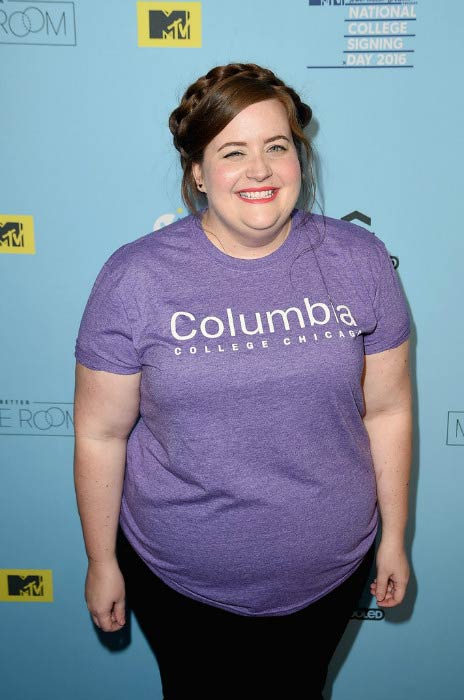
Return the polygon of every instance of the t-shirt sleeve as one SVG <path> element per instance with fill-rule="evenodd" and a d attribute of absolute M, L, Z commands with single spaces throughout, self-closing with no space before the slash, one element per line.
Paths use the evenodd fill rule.
<path fill-rule="evenodd" d="M 410 330 L 410 320 L 408 308 L 404 294 L 402 290 L 398 276 L 384 243 L 377 238 L 376 242 L 375 266 L 377 282 L 373 304 L 374 313 L 376 318 L 376 324 L 372 332 L 364 334 L 364 348 L 365 354 L 373 354 L 397 347 L 409 338 Z"/>
<path fill-rule="evenodd" d="M 115 254 L 113 254 L 101 269 L 93 286 L 82 316 L 75 346 L 75 357 L 78 362 L 90 369 L 101 370 L 118 374 L 133 374 L 141 371 L 141 364 L 133 340 L 131 325 L 124 304 L 120 288 L 122 275 L 121 271 L 115 263 Z"/>

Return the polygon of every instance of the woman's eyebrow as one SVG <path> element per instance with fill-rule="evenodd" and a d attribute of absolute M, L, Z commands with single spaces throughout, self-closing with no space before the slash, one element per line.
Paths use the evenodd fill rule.
<path fill-rule="evenodd" d="M 245 142 L 228 142 L 218 147 L 217 152 L 227 147 L 245 146 L 248 144 Z M 287 136 L 283 135 L 276 135 L 269 138 L 264 141 L 266 144 L 275 140 L 283 139 L 289 142 L 289 140 Z"/>

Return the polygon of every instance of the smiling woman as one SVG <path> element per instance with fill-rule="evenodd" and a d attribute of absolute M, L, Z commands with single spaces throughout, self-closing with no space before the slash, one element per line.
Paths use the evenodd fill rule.
<path fill-rule="evenodd" d="M 311 146 L 303 130 L 309 124 L 312 114 L 311 108 L 302 102 L 297 94 L 270 71 L 252 64 L 231 64 L 213 69 L 187 90 L 178 108 L 170 116 L 170 126 L 176 146 L 180 152 L 183 171 L 183 197 L 191 212 L 208 203 L 201 221 L 205 234 L 215 246 L 227 254 L 244 259 L 254 259 L 270 254 L 280 246 L 289 234 L 291 226 L 290 215 L 303 189 L 307 204 L 311 206 L 315 192 Z M 301 176 L 307 170 L 307 178 Z"/>
<path fill-rule="evenodd" d="M 281 698 L 321 699 L 329 662 L 353 611 L 372 565 L 380 511 L 383 525 L 371 590 L 380 605 L 391 607 L 403 601 L 409 572 L 403 544 L 410 449 L 410 394 L 408 368 L 409 319 L 404 297 L 384 244 L 370 232 L 353 224 L 295 208 L 299 197 L 310 210 L 314 201 L 311 146 L 303 130 L 311 120 L 311 109 L 270 70 L 250 63 L 216 67 L 189 87 L 168 121 L 183 169 L 182 193 L 191 215 L 120 247 L 105 263 L 90 294 L 76 341 L 76 488 L 89 561 L 85 598 L 95 623 L 107 632 L 119 629 L 125 622 L 124 605 L 127 599 L 158 660 L 165 700 L 251 700 Z"/>
<path fill-rule="evenodd" d="M 267 100 L 278 100 L 285 109 L 287 117 L 283 131 L 271 133 L 270 137 L 281 134 L 294 143 L 302 169 L 308 171 L 308 178 L 304 185 L 305 205 L 311 208 L 315 193 L 315 184 L 311 169 L 312 154 L 310 144 L 304 132 L 312 117 L 312 111 L 308 104 L 303 103 L 297 93 L 269 70 L 253 64 L 230 64 L 214 68 L 187 89 L 178 108 L 171 113 L 169 125 L 174 137 L 174 144 L 180 153 L 183 172 L 182 192 L 189 210 L 193 212 L 206 203 L 205 194 L 197 191 L 197 183 L 192 174 L 193 164 L 202 162 L 205 150 L 212 141 L 246 108 Z M 222 139 L 222 148 L 231 147 L 232 152 L 229 157 L 241 157 L 235 151 L 245 146 L 250 134 L 245 132 L 246 139 L 240 137 L 237 143 L 227 143 L 227 137 Z"/>
<path fill-rule="evenodd" d="M 227 253 L 243 258 L 267 255 L 277 249 L 288 235 L 291 223 L 290 217 L 300 193 L 301 183 L 301 169 L 296 146 L 293 139 L 286 109 L 277 98 L 253 104 L 243 109 L 206 147 L 201 162 L 193 162 L 192 169 L 197 188 L 207 196 L 208 208 L 202 220 L 205 233 Z M 248 135 L 246 141 L 240 140 L 244 134 Z"/>

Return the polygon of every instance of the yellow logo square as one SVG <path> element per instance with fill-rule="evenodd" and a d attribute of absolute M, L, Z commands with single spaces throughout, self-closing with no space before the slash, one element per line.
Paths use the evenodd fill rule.
<path fill-rule="evenodd" d="M 19 254 L 34 254 L 35 252 L 33 216 L 25 215 L 0 214 L 0 253 Z"/>
<path fill-rule="evenodd" d="M 52 570 L 14 569 L 0 569 L 0 601 L 5 602 L 53 602 Z"/>
<path fill-rule="evenodd" d="M 201 2 L 152 2 L 138 1 L 137 5 L 138 47 L 193 48 L 200 48 L 202 44 L 201 29 Z"/>

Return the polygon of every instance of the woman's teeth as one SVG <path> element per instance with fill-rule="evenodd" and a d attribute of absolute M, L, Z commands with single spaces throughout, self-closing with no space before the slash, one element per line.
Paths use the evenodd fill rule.
<path fill-rule="evenodd" d="M 272 197 L 274 190 L 265 190 L 267 191 L 247 192 L 239 192 L 240 197 L 247 199 L 263 199 Z"/>

